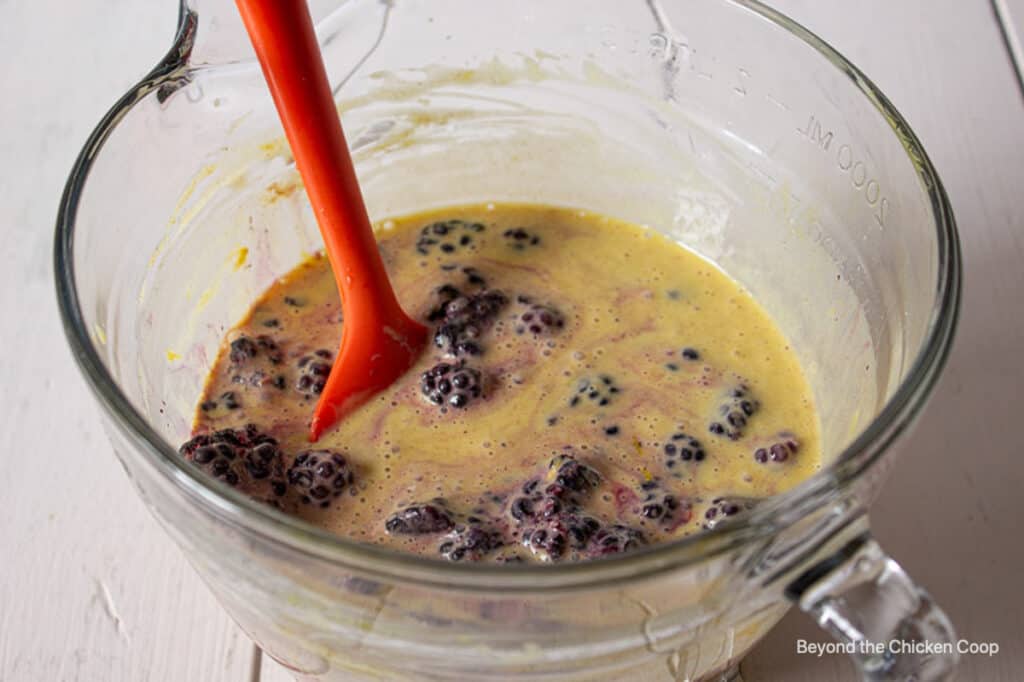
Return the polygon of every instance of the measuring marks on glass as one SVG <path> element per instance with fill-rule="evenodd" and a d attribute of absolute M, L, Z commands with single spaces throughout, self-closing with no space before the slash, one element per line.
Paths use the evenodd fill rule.
<path fill-rule="evenodd" d="M 851 184 L 855 189 L 862 192 L 866 202 L 871 208 L 875 222 L 882 228 L 886 228 L 890 209 L 889 200 L 883 193 L 878 180 L 872 177 L 866 164 L 855 152 L 852 146 L 846 143 L 838 143 L 834 132 L 823 125 L 814 115 L 810 115 L 803 127 L 797 128 L 796 132 L 825 153 L 833 157 L 839 170 L 848 176 Z"/>

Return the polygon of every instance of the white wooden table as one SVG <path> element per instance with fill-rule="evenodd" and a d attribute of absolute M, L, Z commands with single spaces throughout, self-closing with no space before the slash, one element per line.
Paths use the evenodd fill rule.
<path fill-rule="evenodd" d="M 128 0 L 12 0 L 1 3 L 0 130 L 0 262 L 4 263 L 0 297 L 0 443 L 0 682 L 84 680 L 117 682 L 207 680 L 247 682 L 288 679 L 283 670 L 264 657 L 231 622 L 136 498 L 107 444 L 92 401 L 67 352 L 55 308 L 50 260 L 53 225 L 63 180 L 88 133 L 107 107 L 162 55 L 173 34 L 177 3 Z M 1024 98 L 1010 56 L 1024 35 L 1024 0 L 874 0 L 853 3 L 813 0 L 775 0 L 773 4 L 824 37 L 868 73 L 910 121 L 931 155 L 952 199 L 962 236 L 966 270 L 963 316 L 949 368 L 873 514 L 875 531 L 889 550 L 944 605 L 963 638 L 1000 643 L 998 657 L 963 659 L 960 680 L 1019 680 L 1024 676 L 1024 546 L 1020 527 L 1024 517 L 1024 402 L 1024 209 Z M 839 656 L 816 659 L 794 653 L 797 637 L 825 641 L 806 618 L 793 613 L 743 665 L 747 680 L 854 680 L 853 667 Z"/>

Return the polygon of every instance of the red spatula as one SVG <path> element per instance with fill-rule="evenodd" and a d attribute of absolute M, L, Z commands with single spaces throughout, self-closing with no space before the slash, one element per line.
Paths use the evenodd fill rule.
<path fill-rule="evenodd" d="M 389 282 L 368 217 L 336 109 L 305 0 L 235 0 L 258 57 L 322 233 L 341 297 L 344 319 L 339 353 L 312 417 L 309 438 L 314 441 L 337 420 L 385 388 L 412 366 L 426 342 L 426 328 L 409 317 L 401 308 Z"/>

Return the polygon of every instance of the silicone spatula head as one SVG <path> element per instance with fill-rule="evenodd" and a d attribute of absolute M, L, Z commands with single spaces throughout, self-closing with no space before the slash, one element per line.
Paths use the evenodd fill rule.
<path fill-rule="evenodd" d="M 389 282 L 368 217 L 328 81 L 305 0 L 235 0 L 256 51 L 324 239 L 326 250 L 340 292 L 343 314 L 340 350 L 311 420 L 310 439 L 314 441 L 337 420 L 392 384 L 415 363 L 426 341 L 426 328 L 409 317 L 402 309 Z"/>

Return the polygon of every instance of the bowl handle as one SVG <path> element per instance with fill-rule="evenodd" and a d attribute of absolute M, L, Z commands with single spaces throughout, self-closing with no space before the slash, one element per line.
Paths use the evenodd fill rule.
<path fill-rule="evenodd" d="M 801 573 L 786 589 L 786 595 L 839 642 L 838 650 L 852 656 L 864 679 L 874 682 L 906 681 L 926 682 L 950 679 L 959 658 L 956 635 L 948 618 L 923 589 L 916 585 L 899 564 L 887 555 L 869 533 L 865 532 L 851 540 L 834 553 Z"/>

